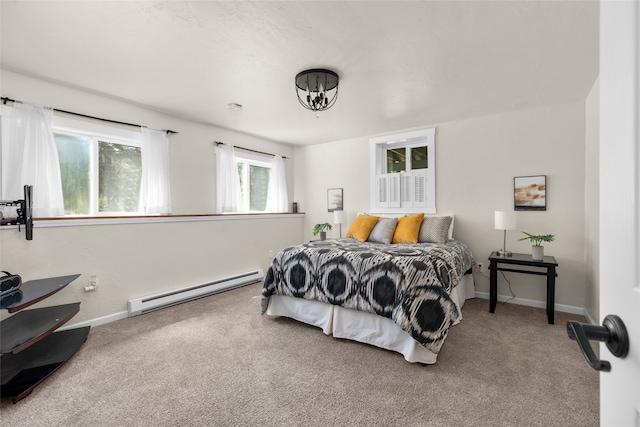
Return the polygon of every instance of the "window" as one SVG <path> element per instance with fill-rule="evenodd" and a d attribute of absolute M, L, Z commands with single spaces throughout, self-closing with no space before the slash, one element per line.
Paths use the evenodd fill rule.
<path fill-rule="evenodd" d="M 140 205 L 140 193 L 142 173 L 142 153 L 140 139 L 140 133 L 68 119 L 61 119 L 54 122 L 54 136 L 57 147 L 62 181 L 65 215 L 108 215 L 141 214 Z"/>
<path fill-rule="evenodd" d="M 62 182 L 65 211 L 65 215 L 84 215 L 134 213 L 139 213 L 141 174 L 141 147 L 107 140 L 103 138 L 93 137 L 53 132 L 58 152 Z"/>
<path fill-rule="evenodd" d="M 62 199 L 58 206 L 64 202 L 64 215 L 85 215 L 166 214 L 171 212 L 168 142 L 166 131 L 148 128 L 131 129 L 53 115 L 52 126 L 55 149 L 43 150 L 45 158 L 59 162 L 62 191 Z M 17 150 L 6 141 L 10 141 L 9 131 L 14 108 L 2 104 L 0 108 L 0 151 L 3 164 L 1 178 L 8 181 L 6 163 L 9 155 Z M 42 216 L 57 216 L 63 213 L 59 206 L 54 214 Z M 56 193 L 58 183 L 55 178 Z"/>
<path fill-rule="evenodd" d="M 371 211 L 380 213 L 415 212 L 435 213 L 435 128 L 370 139 L 371 153 Z"/>
<path fill-rule="evenodd" d="M 245 212 L 264 212 L 267 207 L 267 201 L 270 177 L 272 164 L 271 159 L 258 155 L 240 153 L 236 153 L 236 162 L 240 179 L 240 186 L 245 209 Z"/>
<path fill-rule="evenodd" d="M 239 152 L 233 146 L 221 143 L 217 143 L 215 160 L 216 174 L 216 212 L 220 213 L 287 212 L 288 206 L 288 200 L 285 165 L 282 156 L 256 152 L 250 149 L 237 148 L 243 151 Z"/>

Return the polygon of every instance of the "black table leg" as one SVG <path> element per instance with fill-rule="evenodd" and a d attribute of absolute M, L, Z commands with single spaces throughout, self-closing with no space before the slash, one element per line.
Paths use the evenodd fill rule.
<path fill-rule="evenodd" d="M 494 313 L 497 302 L 497 263 L 491 259 L 489 268 L 490 270 L 490 313 Z"/>
<path fill-rule="evenodd" d="M 555 293 L 555 282 L 556 272 L 555 266 L 547 266 L 547 308 L 548 324 L 554 324 Z"/>

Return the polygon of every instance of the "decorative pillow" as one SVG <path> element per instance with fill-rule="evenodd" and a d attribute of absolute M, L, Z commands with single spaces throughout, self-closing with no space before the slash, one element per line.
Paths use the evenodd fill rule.
<path fill-rule="evenodd" d="M 363 242 L 366 241 L 371 231 L 379 220 L 380 216 L 358 215 L 350 227 L 346 234 L 346 238 L 354 238 Z"/>
<path fill-rule="evenodd" d="M 371 242 L 389 244 L 391 243 L 395 232 L 398 221 L 398 218 L 393 218 L 381 217 L 372 230 L 368 237 L 367 241 Z"/>
<path fill-rule="evenodd" d="M 419 233 L 418 240 L 421 243 L 446 243 L 449 236 L 449 230 L 452 219 L 450 216 L 425 216 L 422 222 Z"/>
<path fill-rule="evenodd" d="M 392 239 L 392 243 L 418 243 L 418 236 L 421 224 L 424 217 L 423 213 L 420 214 L 399 218 L 397 226 Z"/>

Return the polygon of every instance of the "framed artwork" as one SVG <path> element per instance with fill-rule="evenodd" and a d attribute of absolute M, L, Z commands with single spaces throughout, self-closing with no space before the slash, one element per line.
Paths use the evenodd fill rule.
<path fill-rule="evenodd" d="M 533 210 L 542 211 L 546 211 L 546 175 L 542 175 L 538 176 L 534 176 L 514 177 L 514 209 L 517 211 Z"/>
<path fill-rule="evenodd" d="M 328 189 L 327 194 L 327 202 L 328 212 L 339 211 L 343 210 L 343 188 L 334 188 L 332 189 Z"/>

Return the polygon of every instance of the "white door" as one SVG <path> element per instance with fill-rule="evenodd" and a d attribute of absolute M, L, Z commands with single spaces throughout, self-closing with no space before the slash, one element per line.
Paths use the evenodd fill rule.
<path fill-rule="evenodd" d="M 615 358 L 603 343 L 600 347 L 600 359 L 611 362 L 611 371 L 600 373 L 601 426 L 640 426 L 640 139 L 640 3 L 636 1 L 600 1 L 600 255 L 600 323 L 609 314 L 618 315 L 626 325 L 630 345 L 629 354 L 624 358 Z"/>

